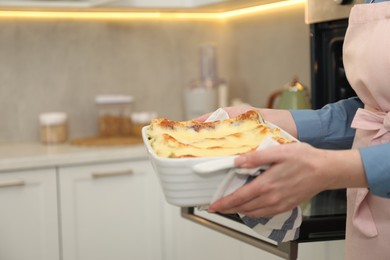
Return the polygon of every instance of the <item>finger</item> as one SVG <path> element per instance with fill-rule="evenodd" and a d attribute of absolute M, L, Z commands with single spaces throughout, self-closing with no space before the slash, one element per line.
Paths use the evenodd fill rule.
<path fill-rule="evenodd" d="M 251 217 L 271 217 L 281 213 L 287 212 L 293 208 L 290 204 L 282 202 L 276 203 L 264 203 L 264 201 L 271 202 L 267 198 L 263 197 L 258 197 L 254 199 L 236 207 L 228 208 L 230 209 L 225 209 L 217 210 L 218 212 L 226 214 L 240 213 L 240 214 Z M 211 211 L 214 212 L 216 211 Z"/>
<path fill-rule="evenodd" d="M 279 146 L 277 147 L 272 147 L 259 151 L 255 151 L 247 153 L 237 157 L 235 160 L 235 167 L 250 168 L 257 167 L 263 165 L 270 165 L 275 163 L 279 161 L 280 159 L 280 154 L 278 151 Z"/>
<path fill-rule="evenodd" d="M 229 114 L 229 117 L 235 117 L 250 110 L 255 109 L 254 107 L 246 105 L 239 105 L 241 106 L 236 106 L 226 107 L 222 108 Z"/>
<path fill-rule="evenodd" d="M 276 203 L 271 203 L 267 205 L 259 207 L 246 207 L 250 209 L 246 210 L 245 208 L 241 209 L 238 209 L 238 212 L 247 216 L 254 217 L 271 217 L 279 214 L 288 212 L 292 210 L 300 204 L 292 203 L 286 199 L 287 200 L 283 200 Z"/>
<path fill-rule="evenodd" d="M 232 212 L 237 212 L 237 208 L 240 208 L 241 206 L 259 196 L 259 190 L 261 193 L 261 188 L 253 183 L 248 183 L 238 189 L 234 192 L 218 200 L 209 206 L 209 212 L 221 212 L 225 213 Z"/>
<path fill-rule="evenodd" d="M 206 114 L 205 114 L 197 118 L 194 119 L 197 121 L 202 122 L 206 121 L 206 119 L 213 113 L 211 112 Z"/>
<path fill-rule="evenodd" d="M 249 217 L 260 218 L 260 217 L 265 218 L 269 218 L 274 216 L 288 211 L 288 210 L 281 209 L 281 207 L 271 206 L 270 207 L 258 208 L 251 211 L 239 211 L 240 213 L 241 214 Z"/>
<path fill-rule="evenodd" d="M 224 209 L 216 210 L 219 212 L 225 214 L 232 214 L 237 213 L 245 215 L 251 217 L 270 217 L 283 212 L 282 207 L 284 205 L 276 204 L 270 204 L 264 205 L 263 201 L 264 201 L 263 197 L 258 197 L 256 198 L 236 207 L 233 207 L 228 209 Z"/>
<path fill-rule="evenodd" d="M 261 203 L 258 203 L 259 198 L 254 198 L 256 199 L 251 200 L 246 203 L 242 204 L 237 207 L 234 207 L 227 209 L 218 210 L 218 212 L 226 214 L 230 214 L 237 213 L 244 214 L 248 212 L 255 212 L 255 211 L 260 209 L 261 205 Z"/>
<path fill-rule="evenodd" d="M 254 199 L 237 207 L 229 209 L 226 213 L 239 213 L 251 217 L 271 217 L 276 215 L 282 213 L 286 212 L 292 209 L 296 205 L 290 203 L 286 200 L 287 201 L 276 201 L 269 198 L 271 197 L 264 195 L 266 196 L 261 196 Z M 221 212 L 224 213 L 226 212 Z"/>

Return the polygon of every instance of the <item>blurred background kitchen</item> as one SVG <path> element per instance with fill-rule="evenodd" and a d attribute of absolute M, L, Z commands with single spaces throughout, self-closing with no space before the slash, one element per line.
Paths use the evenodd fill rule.
<path fill-rule="evenodd" d="M 245 103 L 258 107 L 268 107 L 272 98 L 281 99 L 288 83 L 297 91 L 304 86 L 311 90 L 311 62 L 310 25 L 305 22 L 305 0 L 258 0 L 204 1 L 142 0 L 137 1 L 71 0 L 56 1 L 42 0 L 0 0 L 0 207 L 0 260 L 108 260 L 136 259 L 147 260 L 240 259 L 296 259 L 297 243 L 257 246 L 259 238 L 253 247 L 246 237 L 252 230 L 219 215 L 216 220 L 224 226 L 234 225 L 244 237 L 238 239 L 192 222 L 182 217 L 180 208 L 167 204 L 141 139 L 134 132 L 136 119 L 148 120 L 156 115 L 174 120 L 188 119 L 187 108 L 207 99 L 194 99 L 191 91 L 197 88 L 217 89 L 216 97 L 224 97 L 211 106 Z M 298 259 L 343 259 L 343 226 L 338 237 L 330 237 L 328 232 L 335 222 L 325 226 L 309 219 L 309 239 L 299 244 Z M 119 128 L 104 128 L 114 125 L 102 112 L 120 113 Z M 133 125 L 130 131 L 126 122 L 130 114 L 147 111 L 149 116 L 131 117 Z M 325 229 L 326 238 L 318 237 L 317 227 Z M 101 140 L 115 140 L 111 143 L 82 142 Z M 331 5 L 341 8 L 334 0 L 328 0 Z M 53 115 L 46 112 L 62 112 Z"/>
<path fill-rule="evenodd" d="M 130 95 L 134 97 L 133 111 L 158 111 L 158 115 L 176 120 L 185 119 L 184 108 L 183 91 L 193 79 L 199 77 L 199 46 L 205 43 L 215 43 L 216 49 L 218 76 L 227 81 L 229 105 L 235 98 L 258 107 L 265 107 L 271 93 L 280 88 L 297 75 L 302 82 L 310 87 L 310 70 L 309 27 L 304 21 L 304 1 L 293 1 L 292 5 L 224 18 L 179 17 L 169 16 L 157 18 L 153 17 L 101 18 L 47 17 L 43 16 L 31 17 L 6 12 L 7 6 L 0 9 L 0 117 L 2 121 L 0 135 L 0 142 L 19 141 L 39 141 L 38 114 L 49 111 L 62 111 L 68 114 L 69 122 L 69 137 L 74 138 L 96 135 L 97 131 L 95 97 L 102 94 L 115 94 Z"/>

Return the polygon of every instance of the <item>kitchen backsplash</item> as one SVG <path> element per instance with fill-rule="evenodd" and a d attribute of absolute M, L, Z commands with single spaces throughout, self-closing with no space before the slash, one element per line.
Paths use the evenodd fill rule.
<path fill-rule="evenodd" d="M 304 22 L 304 6 L 297 6 L 284 11 L 276 10 L 226 21 L 196 20 L 189 21 L 179 20 L 136 20 L 122 21 L 1 19 L 0 24 L 0 142 L 27 141 L 38 141 L 38 115 L 43 112 L 52 111 L 63 111 L 69 114 L 70 138 L 77 138 L 97 134 L 97 110 L 93 100 L 95 96 L 101 94 L 123 94 L 135 96 L 135 111 L 157 111 L 160 116 L 178 120 L 183 119 L 183 90 L 191 79 L 198 77 L 199 73 L 198 46 L 205 42 L 214 42 L 218 47 L 218 74 L 229 81 L 229 98 L 238 98 L 255 106 L 265 106 L 268 96 L 275 90 L 290 80 L 295 75 L 299 75 L 302 82 L 308 84 L 310 79 L 309 54 L 309 28 Z"/>

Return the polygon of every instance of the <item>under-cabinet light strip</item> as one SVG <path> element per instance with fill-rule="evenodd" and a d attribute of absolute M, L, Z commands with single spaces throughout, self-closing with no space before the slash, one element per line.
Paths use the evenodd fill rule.
<path fill-rule="evenodd" d="M 220 18 L 228 18 L 233 17 L 250 14 L 269 10 L 296 5 L 305 3 L 305 0 L 286 0 L 288 1 L 284 1 L 266 4 L 245 8 L 235 10 L 224 12 L 217 14 Z"/>
<path fill-rule="evenodd" d="M 118 20 L 129 19 L 222 19 L 231 18 L 244 15 L 256 13 L 269 10 L 301 4 L 305 3 L 305 0 L 287 0 L 279 2 L 266 4 L 234 10 L 223 12 L 206 13 L 198 12 L 194 13 L 188 12 L 146 12 L 98 11 L 57 11 L 51 10 L 47 11 L 25 10 L 0 10 L 0 18 L 25 18 L 46 19 L 44 18 L 53 19 L 102 19 L 109 20 L 114 19 Z"/>

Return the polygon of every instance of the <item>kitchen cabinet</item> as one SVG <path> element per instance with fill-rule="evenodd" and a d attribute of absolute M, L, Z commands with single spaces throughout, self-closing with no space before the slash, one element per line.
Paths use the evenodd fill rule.
<path fill-rule="evenodd" d="M 56 172 L 54 168 L 49 169 L 42 169 L 0 173 L 0 206 L 1 210 L 0 217 L 0 259 L 9 260 L 60 260 L 57 200 L 56 177 Z"/>
<path fill-rule="evenodd" d="M 0 5 L 20 7 L 20 6 L 29 7 L 65 7 L 63 8 L 72 7 L 91 7 L 100 6 L 117 7 L 156 8 L 188 8 L 225 2 L 229 0 L 170 0 L 104 0 L 80 0 L 76 1 L 72 0 L 48 0 L 43 2 L 40 0 L 0 0 Z"/>
<path fill-rule="evenodd" d="M 167 1 L 163 0 L 118 0 L 116 1 L 112 1 L 107 3 L 106 5 L 113 6 L 128 7 L 155 8 L 191 8 L 207 5 L 215 4 L 219 3 L 228 2 L 229 0 L 176 0 L 171 0 Z"/>
<path fill-rule="evenodd" d="M 282 259 L 262 250 L 181 217 L 180 208 L 168 204 L 165 200 L 156 176 L 147 157 L 144 147 L 132 147 L 128 149 L 78 149 L 67 146 L 53 146 L 49 147 L 23 145 L 19 146 L 0 147 L 0 260 L 98 260 L 102 259 L 173 260 L 218 259 L 233 260 L 241 259 L 250 260 L 260 259 L 275 260 Z M 343 259 L 344 241 L 332 241 L 324 243 L 305 243 L 299 247 L 299 260 L 312 259 L 315 254 L 318 259 Z"/>
<path fill-rule="evenodd" d="M 123 162 L 66 167 L 59 168 L 59 179 L 62 244 L 63 260 L 105 260 L 109 259 L 122 260 L 134 259 L 141 260 L 157 260 L 162 258 L 162 237 L 161 228 L 162 198 L 156 177 L 148 161 L 134 161 L 132 162 Z"/>
<path fill-rule="evenodd" d="M 102 10 L 111 10 L 116 9 L 127 10 L 140 10 L 144 11 L 149 9 L 153 11 L 157 10 L 164 11 L 170 11 L 175 10 L 188 11 L 188 10 L 201 12 L 230 10 L 240 8 L 251 6 L 280 2 L 282 0 L 203 0 L 80 0 L 76 1 L 72 0 L 49 0 L 45 1 L 37 0 L 0 0 L 0 7 L 31 9 L 38 8 L 61 8 L 65 9 L 80 8 Z"/>
<path fill-rule="evenodd" d="M 162 228 L 163 196 L 156 176 L 146 156 L 139 156 L 138 150 L 115 150 L 107 152 L 93 151 L 84 153 L 80 150 L 66 147 L 50 147 L 50 152 L 62 154 L 58 156 L 50 154 L 50 161 L 45 154 L 48 150 L 43 149 L 42 155 L 37 155 L 30 160 L 23 158 L 1 159 L 0 176 L 0 259 L 13 260 L 77 260 L 122 259 L 157 260 L 162 259 Z M 42 147 L 37 147 L 38 154 Z M 30 150 L 26 147 L 25 152 Z"/>

